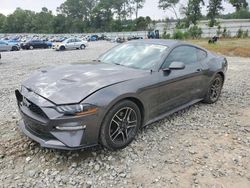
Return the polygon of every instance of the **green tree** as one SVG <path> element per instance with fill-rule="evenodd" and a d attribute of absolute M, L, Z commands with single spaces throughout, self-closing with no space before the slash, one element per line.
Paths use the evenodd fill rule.
<path fill-rule="evenodd" d="M 52 28 L 52 32 L 55 33 L 66 33 L 68 32 L 67 23 L 67 19 L 65 15 L 59 14 L 56 16 L 54 16 L 51 24 Z"/>
<path fill-rule="evenodd" d="M 33 20 L 35 16 L 35 12 L 34 12 L 27 10 L 22 10 L 21 8 L 17 8 L 13 13 L 6 18 L 6 21 L 4 27 L 6 32 L 13 33 L 19 33 L 30 32 L 32 29 L 33 28 L 32 21 Z"/>
<path fill-rule="evenodd" d="M 216 21 L 216 17 L 219 16 L 221 10 L 223 10 L 222 1 L 223 0 L 209 0 L 209 4 L 207 8 L 208 8 L 208 12 L 207 17 L 210 19 L 209 26 L 212 27 L 215 25 Z"/>
<path fill-rule="evenodd" d="M 4 27 L 6 19 L 6 16 L 0 13 L 0 32 L 4 32 Z"/>
<path fill-rule="evenodd" d="M 178 16 L 176 10 L 176 6 L 179 2 L 181 0 L 159 0 L 159 8 L 163 9 L 164 10 L 168 9 L 171 10 L 175 15 L 177 20 L 178 18 Z"/>
<path fill-rule="evenodd" d="M 145 0 L 132 0 L 133 3 L 134 1 L 135 7 L 135 11 L 136 19 L 137 21 L 139 9 L 142 9 L 145 3 Z"/>
<path fill-rule="evenodd" d="M 70 17 L 75 18 L 87 20 L 89 20 L 91 16 L 91 14 L 97 3 L 97 0 L 66 0 L 65 2 L 58 7 L 57 11 L 60 13 Z"/>
<path fill-rule="evenodd" d="M 147 20 L 143 17 L 139 17 L 136 21 L 136 29 L 142 31 L 142 30 L 146 30 L 148 26 Z"/>
<path fill-rule="evenodd" d="M 199 21 L 202 16 L 201 11 L 201 5 L 204 5 L 204 1 L 202 0 L 189 0 L 188 3 L 187 7 L 185 8 L 184 9 L 185 14 L 186 16 L 186 20 L 187 24 L 185 25 L 189 26 L 192 22 L 193 25 L 197 25 L 198 19 Z"/>
<path fill-rule="evenodd" d="M 112 4 L 113 2 L 109 0 L 100 0 L 100 1 L 96 6 L 93 11 L 92 16 L 92 20 L 91 25 L 92 27 L 97 29 L 97 31 L 112 31 L 111 25 L 113 20 Z"/>
<path fill-rule="evenodd" d="M 43 33 L 51 33 L 53 29 L 52 26 L 53 15 L 51 11 L 50 11 L 45 7 L 43 7 L 41 12 L 40 13 L 36 13 L 34 19 L 32 21 L 33 28 L 32 28 L 34 32 Z"/>
<path fill-rule="evenodd" d="M 230 4 L 231 2 L 232 6 L 234 6 L 235 7 L 237 12 L 241 10 L 242 9 L 247 9 L 248 8 L 248 4 L 246 0 L 228 0 Z"/>

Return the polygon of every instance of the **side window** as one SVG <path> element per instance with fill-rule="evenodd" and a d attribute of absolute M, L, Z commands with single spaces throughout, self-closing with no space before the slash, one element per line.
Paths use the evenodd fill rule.
<path fill-rule="evenodd" d="M 164 63 L 163 68 L 165 68 L 169 67 L 170 64 L 175 61 L 179 62 L 183 62 L 186 66 L 187 65 L 198 62 L 197 61 L 197 56 L 196 49 L 195 47 L 187 46 L 178 46 L 180 47 L 176 47 L 168 56 Z"/>
<path fill-rule="evenodd" d="M 207 52 L 204 51 L 200 49 L 197 49 L 197 57 L 198 61 L 202 61 L 202 60 L 206 59 L 207 55 Z"/>

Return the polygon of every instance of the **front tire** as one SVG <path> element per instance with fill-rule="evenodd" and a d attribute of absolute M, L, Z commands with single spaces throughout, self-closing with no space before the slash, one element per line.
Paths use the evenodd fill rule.
<path fill-rule="evenodd" d="M 205 97 L 203 102 L 210 104 L 212 104 L 218 101 L 221 94 L 221 92 L 223 85 L 224 80 L 223 79 L 221 75 L 219 74 L 217 74 L 210 85 L 207 93 Z"/>
<path fill-rule="evenodd" d="M 115 150 L 122 149 L 129 145 L 134 139 L 137 134 L 141 124 L 141 114 L 140 110 L 136 104 L 131 101 L 127 100 L 125 100 L 118 103 L 112 107 L 112 108 L 107 114 L 103 121 L 100 134 L 100 138 L 101 144 L 105 147 L 110 150 Z"/>
<path fill-rule="evenodd" d="M 64 51 L 65 49 L 64 45 L 63 47 L 62 45 L 59 49 L 60 51 Z"/>

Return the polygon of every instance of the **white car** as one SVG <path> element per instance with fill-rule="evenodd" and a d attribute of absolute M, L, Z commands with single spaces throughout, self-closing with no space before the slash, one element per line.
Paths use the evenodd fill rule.
<path fill-rule="evenodd" d="M 74 38 L 70 38 L 63 41 L 64 42 L 58 43 L 53 45 L 52 48 L 58 50 L 58 51 L 60 50 L 61 51 L 71 49 L 84 49 L 88 46 L 88 42 L 80 39 Z"/>

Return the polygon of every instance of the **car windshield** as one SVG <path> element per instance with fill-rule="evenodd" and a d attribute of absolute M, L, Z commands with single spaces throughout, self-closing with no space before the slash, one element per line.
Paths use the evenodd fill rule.
<path fill-rule="evenodd" d="M 151 44 L 135 43 L 127 43 L 118 46 L 112 49 L 100 57 L 99 60 L 103 63 L 120 65 L 133 68 L 149 70 L 154 68 L 153 67 L 157 64 L 156 63 L 160 61 L 165 51 L 168 47 L 167 46 Z"/>

